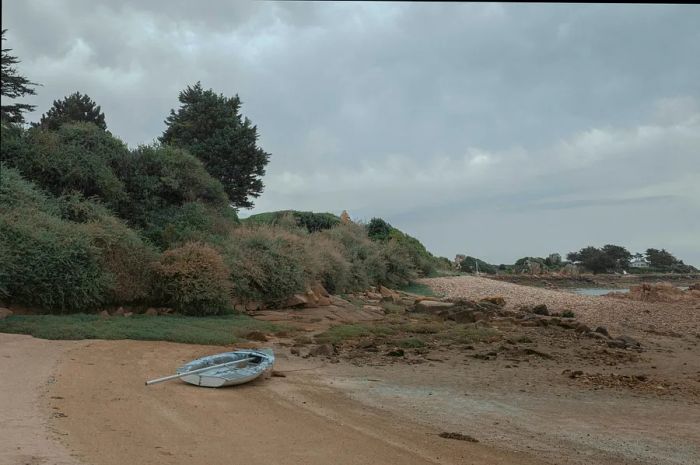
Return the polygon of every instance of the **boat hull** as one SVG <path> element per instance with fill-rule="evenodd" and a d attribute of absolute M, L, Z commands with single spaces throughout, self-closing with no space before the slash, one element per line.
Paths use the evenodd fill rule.
<path fill-rule="evenodd" d="M 205 387 L 222 387 L 242 384 L 252 381 L 272 369 L 274 362 L 274 356 L 271 349 L 260 349 L 258 350 L 242 350 L 218 354 L 201 358 L 188 363 L 178 369 L 177 373 L 184 373 L 211 365 L 231 362 L 236 360 L 253 359 L 237 365 L 220 368 L 184 376 L 180 379 L 194 385 Z"/>

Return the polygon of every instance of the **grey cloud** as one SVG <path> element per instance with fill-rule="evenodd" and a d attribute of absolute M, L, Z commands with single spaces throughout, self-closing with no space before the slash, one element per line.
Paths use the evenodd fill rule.
<path fill-rule="evenodd" d="M 573 248 L 595 240 L 666 247 L 700 266 L 700 246 L 687 238 L 700 236 L 700 226 L 687 218 L 700 215 L 692 179 L 699 176 L 700 66 L 694 58 L 700 54 L 697 5 L 599 5 L 350 3 L 135 1 L 30 1 L 4 3 L 3 27 L 9 29 L 8 44 L 22 58 L 21 71 L 44 85 L 30 101 L 38 105 L 34 120 L 56 99 L 76 90 L 87 93 L 103 106 L 111 130 L 130 144 L 149 143 L 161 133 L 165 116 L 177 103 L 177 92 L 195 80 L 226 94 L 240 94 L 244 111 L 260 128 L 262 146 L 273 155 L 265 181 L 267 187 L 255 210 L 296 208 L 336 211 L 347 209 L 361 218 L 381 215 L 422 239 L 435 251 L 447 256 L 472 246 L 470 253 L 503 262 L 558 246 Z M 628 218 L 619 222 L 611 212 Z"/>

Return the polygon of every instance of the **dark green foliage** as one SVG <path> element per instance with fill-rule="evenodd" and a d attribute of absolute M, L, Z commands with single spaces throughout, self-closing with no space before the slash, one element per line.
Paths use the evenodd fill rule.
<path fill-rule="evenodd" d="M 34 105 L 18 103 L 8 103 L 6 99 L 14 99 L 28 95 L 36 95 L 33 87 L 37 85 L 18 73 L 15 65 L 20 63 L 19 59 L 9 53 L 12 49 L 6 48 L 2 48 L 0 60 L 0 93 L 2 97 L 2 105 L 0 105 L 0 120 L 3 123 L 24 123 L 24 118 L 23 113 L 34 110 Z M 7 29 L 1 30 L 1 41 L 6 41 L 5 34 Z"/>
<path fill-rule="evenodd" d="M 162 143 L 184 148 L 202 161 L 209 173 L 223 185 L 230 201 L 236 207 L 249 208 L 253 206 L 250 197 L 257 197 L 262 193 L 263 185 L 261 178 L 265 173 L 265 168 L 270 155 L 257 146 L 258 135 L 256 126 L 252 125 L 251 121 L 241 115 L 240 110 L 241 102 L 238 96 L 231 98 L 216 93 L 210 89 L 205 91 L 199 82 L 193 86 L 189 86 L 179 94 L 181 106 L 177 111 L 172 110 L 166 121 L 167 128 L 160 139 Z"/>
<path fill-rule="evenodd" d="M 602 247 L 601 252 L 613 262 L 616 270 L 628 269 L 632 255 L 625 247 L 611 244 L 607 244 Z"/>
<path fill-rule="evenodd" d="M 2 193 L 0 217 L 0 296 L 7 301 L 63 313 L 96 309 L 107 300 L 114 285 L 113 276 L 103 268 L 98 249 L 93 244 L 90 237 L 75 224 L 48 213 L 56 207 L 41 204 L 9 205 L 5 203 L 5 190 L 31 190 L 30 185 L 11 170 L 3 168 L 2 177 Z M 29 200 L 42 201 L 40 193 L 23 197 Z M 51 202 L 45 198 L 45 203 Z"/>
<path fill-rule="evenodd" d="M 101 112 L 101 108 L 87 95 L 83 95 L 79 92 L 75 92 L 61 100 L 54 100 L 53 105 L 46 114 L 42 115 L 41 119 L 38 125 L 44 128 L 54 130 L 60 128 L 63 124 L 80 122 L 91 123 L 95 125 L 102 130 L 106 130 L 105 115 Z"/>
<path fill-rule="evenodd" d="M 156 288 L 161 301 L 166 305 L 186 315 L 201 316 L 221 314 L 230 310 L 230 297 L 231 285 L 229 279 L 229 271 L 219 253 L 214 249 L 204 244 L 189 243 L 177 248 L 166 251 L 161 257 L 156 269 Z"/>
<path fill-rule="evenodd" d="M 122 142 L 91 124 L 82 123 L 62 126 L 57 132 L 36 128 L 25 131 L 3 128 L 2 158 L 10 166 L 16 167 L 24 177 L 36 183 L 42 188 L 56 195 L 78 191 L 86 197 L 97 196 L 109 207 L 116 208 L 127 200 L 123 184 L 115 172 L 114 167 L 128 152 L 126 147 Z"/>
<path fill-rule="evenodd" d="M 613 271 L 620 271 L 629 267 L 630 260 L 632 256 L 625 247 L 609 244 L 600 249 L 592 246 L 586 247 L 577 252 L 571 252 L 567 254 L 567 258 L 572 261 L 578 261 L 586 269 L 595 273 L 603 273 Z"/>
<path fill-rule="evenodd" d="M 368 224 L 367 227 L 369 237 L 374 240 L 388 240 L 390 234 L 394 228 L 387 222 L 380 218 L 372 218 Z"/>
<path fill-rule="evenodd" d="M 284 210 L 282 211 L 268 212 L 252 215 L 244 220 L 245 223 L 254 224 L 268 224 L 272 225 L 279 224 L 287 216 L 292 216 L 298 226 L 304 228 L 309 232 L 316 232 L 332 228 L 340 223 L 340 218 L 330 213 L 322 213 L 306 212 L 291 210 Z"/>
<path fill-rule="evenodd" d="M 244 315 L 228 315 L 197 318 L 177 315 L 167 316 L 155 316 L 135 315 L 129 318 L 122 317 L 102 318 L 97 315 L 76 314 L 64 316 L 42 315 L 15 315 L 0 321 L 0 332 L 7 333 L 28 334 L 38 338 L 64 340 L 97 339 L 117 340 L 122 339 L 145 340 L 161 340 L 181 343 L 215 345 L 228 345 L 238 342 L 252 331 L 274 332 L 283 329 L 276 325 L 257 320 Z"/>
<path fill-rule="evenodd" d="M 497 267 L 475 257 L 467 256 L 459 265 L 461 271 L 471 273 L 477 272 L 477 263 L 479 273 L 497 274 Z"/>
<path fill-rule="evenodd" d="M 120 206 L 118 211 L 120 216 L 136 226 L 148 228 L 155 224 L 160 225 L 163 221 L 157 216 L 173 214 L 169 207 L 179 207 L 187 203 L 198 201 L 202 203 L 223 209 L 228 204 L 222 185 L 208 174 L 199 160 L 183 150 L 166 146 L 141 146 L 124 157 L 117 166 L 116 171 L 124 183 L 125 190 L 128 194 L 129 202 Z"/>
<path fill-rule="evenodd" d="M 650 248 L 646 250 L 646 258 L 649 263 L 651 267 L 658 268 L 670 267 L 679 262 L 679 260 L 670 253 L 664 249 L 659 250 L 654 248 Z"/>

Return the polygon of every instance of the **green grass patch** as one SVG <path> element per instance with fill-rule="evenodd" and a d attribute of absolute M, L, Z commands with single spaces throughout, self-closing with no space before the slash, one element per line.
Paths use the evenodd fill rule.
<path fill-rule="evenodd" d="M 438 296 L 429 286 L 416 282 L 412 282 L 407 285 L 400 287 L 398 290 L 409 293 L 418 295 L 429 296 Z"/>
<path fill-rule="evenodd" d="M 490 327 L 477 326 L 473 324 L 457 324 L 439 335 L 445 337 L 455 342 L 460 343 L 469 344 L 479 342 L 491 342 L 499 340 L 502 336 L 500 332 Z"/>
<path fill-rule="evenodd" d="M 155 316 L 135 315 L 131 317 L 120 317 L 102 318 L 98 315 L 86 314 L 73 314 L 71 315 L 16 315 L 0 320 L 0 332 L 32 335 L 36 338 L 61 340 L 100 339 L 123 339 L 167 341 L 192 344 L 215 345 L 227 345 L 240 341 L 250 331 L 275 332 L 284 328 L 268 322 L 259 321 L 244 315 L 230 315 L 206 317 L 168 316 Z"/>
<path fill-rule="evenodd" d="M 396 329 L 388 326 L 380 325 L 352 324 L 347 324 L 330 327 L 327 331 L 315 336 L 316 343 L 328 343 L 333 344 L 342 342 L 349 339 L 354 339 L 371 336 L 388 336 L 396 333 Z"/>

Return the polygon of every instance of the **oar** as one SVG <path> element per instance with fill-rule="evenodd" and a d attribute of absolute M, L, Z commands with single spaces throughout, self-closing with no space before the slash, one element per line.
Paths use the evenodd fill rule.
<path fill-rule="evenodd" d="M 243 359 L 210 366 L 197 369 L 187 372 L 168 376 L 148 381 L 145 382 L 145 385 L 150 385 L 167 381 L 180 378 L 188 375 L 200 373 L 227 366 L 238 364 L 243 362 L 252 361 L 257 359 L 253 357 Z"/>

